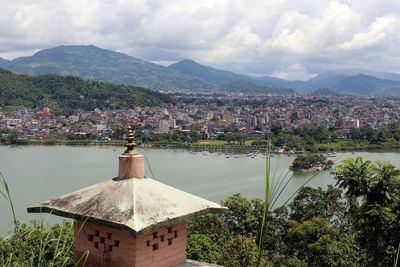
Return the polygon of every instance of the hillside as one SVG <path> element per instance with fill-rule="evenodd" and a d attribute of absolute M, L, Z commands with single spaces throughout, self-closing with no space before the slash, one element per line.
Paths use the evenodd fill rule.
<path fill-rule="evenodd" d="M 243 93 L 255 93 L 274 94 L 289 94 L 294 93 L 294 89 L 282 88 L 273 87 L 261 86 L 257 85 L 245 80 L 237 80 L 229 83 L 225 85 L 221 88 L 221 90 L 230 92 Z"/>
<path fill-rule="evenodd" d="M 374 71 L 365 69 L 340 69 L 336 70 L 323 73 L 317 76 L 324 76 L 341 75 L 348 76 L 346 77 L 352 76 L 356 76 L 360 74 L 361 74 L 374 77 L 381 79 L 394 80 L 399 80 L 400 82 L 400 75 L 395 73 L 385 72 Z"/>
<path fill-rule="evenodd" d="M 375 77 L 359 74 L 360 75 L 347 77 L 342 80 L 333 87 L 333 89 L 342 92 L 357 94 L 366 94 L 389 95 L 400 95 L 400 81 L 381 79 Z"/>
<path fill-rule="evenodd" d="M 241 79 L 250 79 L 248 77 L 241 75 L 228 71 L 216 69 L 212 67 L 199 64 L 192 60 L 187 59 L 178 62 L 178 63 L 173 64 L 168 67 L 169 68 L 179 71 L 185 74 L 198 77 L 208 82 L 219 86 L 224 85 L 230 82 Z"/>
<path fill-rule="evenodd" d="M 133 108 L 138 105 L 143 106 L 157 106 L 169 103 L 175 103 L 174 99 L 164 94 L 153 91 L 148 89 L 130 86 L 118 85 L 108 83 L 88 81 L 72 76 L 61 76 L 53 74 L 34 76 L 18 75 L 0 68 L 0 106 L 17 105 L 28 107 L 56 106 L 59 110 L 76 109 L 88 110 L 111 108 L 117 109 L 124 108 Z"/>
<path fill-rule="evenodd" d="M 3 68 L 9 65 L 10 61 L 6 60 L 2 58 L 0 58 L 0 68 Z"/>
<path fill-rule="evenodd" d="M 169 68 L 134 58 L 125 54 L 103 49 L 93 46 L 60 46 L 54 48 L 42 50 L 29 57 L 19 58 L 11 62 L 6 68 L 13 72 L 21 74 L 36 75 L 46 74 L 73 75 L 85 79 L 121 84 L 139 86 L 156 90 L 169 91 L 176 91 L 180 90 L 193 91 L 208 91 L 212 89 L 212 85 L 196 77 L 189 76 Z"/>

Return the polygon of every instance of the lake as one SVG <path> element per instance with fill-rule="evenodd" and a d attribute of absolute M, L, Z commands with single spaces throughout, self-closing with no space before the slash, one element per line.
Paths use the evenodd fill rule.
<path fill-rule="evenodd" d="M 18 219 L 27 223 L 36 219 L 45 219 L 50 224 L 61 221 L 60 217 L 26 213 L 26 206 L 44 201 L 117 176 L 118 170 L 118 157 L 125 149 L 121 147 L 93 147 L 51 146 L 0 146 L 0 169 L 8 183 Z M 185 150 L 145 149 L 138 148 L 138 151 L 146 157 L 145 171 L 147 176 L 185 191 L 212 201 L 218 202 L 235 193 L 239 193 L 248 198 L 264 198 L 265 172 L 265 158 L 259 154 L 255 158 L 249 157 L 244 154 L 227 157 L 223 154 L 204 152 L 191 153 Z M 342 160 L 348 157 L 361 156 L 365 159 L 374 160 L 378 159 L 391 161 L 395 166 L 400 167 L 400 152 L 359 152 L 355 154 L 349 153 L 337 153 L 335 158 L 329 158 L 334 160 L 336 165 Z M 0 198 L 0 234 L 4 235 L 13 229 L 11 210 L 5 199 Z M 278 177 L 285 174 L 295 156 L 280 155 L 274 155 L 271 161 L 273 168 L 276 172 Z M 295 174 L 293 178 L 277 203 L 280 204 L 313 174 Z M 326 188 L 328 184 L 335 184 L 334 180 L 328 169 L 322 172 L 308 184 L 312 186 Z"/>

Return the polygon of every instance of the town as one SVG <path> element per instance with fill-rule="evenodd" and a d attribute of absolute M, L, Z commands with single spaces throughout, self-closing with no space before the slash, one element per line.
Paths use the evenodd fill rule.
<path fill-rule="evenodd" d="M 113 132 L 129 124 L 155 134 L 171 133 L 177 131 L 186 135 L 196 132 L 208 139 L 217 138 L 220 134 L 232 131 L 246 133 L 248 139 L 263 139 L 273 125 L 280 124 L 284 132 L 305 124 L 311 123 L 335 128 L 339 138 L 347 138 L 351 128 L 358 128 L 368 125 L 375 129 L 387 125 L 400 123 L 400 97 L 388 96 L 332 95 L 315 95 L 301 94 L 281 95 L 183 94 L 177 93 L 170 95 L 176 99 L 178 103 L 162 107 L 139 107 L 127 110 L 102 110 L 96 109 L 89 112 L 77 111 L 73 114 L 52 114 L 52 107 L 30 109 L 21 107 L 0 107 L 0 130 L 4 138 L 11 132 L 16 132 L 27 138 L 37 138 L 44 139 L 52 135 L 86 135 L 90 134 L 99 136 L 103 141 L 110 140 Z"/>

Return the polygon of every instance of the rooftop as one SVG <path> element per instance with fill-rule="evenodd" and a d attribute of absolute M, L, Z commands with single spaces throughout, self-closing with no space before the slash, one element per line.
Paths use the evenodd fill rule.
<path fill-rule="evenodd" d="M 188 219 L 194 215 L 212 212 L 217 212 L 226 209 L 220 205 L 185 192 L 149 178 L 138 178 L 124 179 L 114 178 L 79 190 L 33 206 L 28 206 L 28 212 L 33 213 L 39 213 L 44 212 L 66 217 L 94 223 L 101 225 L 123 230 L 136 237 L 152 231 L 159 228 Z"/>

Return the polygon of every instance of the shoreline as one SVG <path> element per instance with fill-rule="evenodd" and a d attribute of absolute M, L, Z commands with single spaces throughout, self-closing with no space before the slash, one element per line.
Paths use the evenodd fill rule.
<path fill-rule="evenodd" d="M 329 166 L 324 166 L 321 168 L 320 168 L 316 166 L 315 166 L 307 169 L 293 169 L 291 166 L 289 169 L 294 172 L 305 173 L 307 173 L 314 172 L 327 170 L 332 168 Z"/>
<path fill-rule="evenodd" d="M 182 143 L 145 143 L 137 146 L 139 147 L 150 148 L 182 149 L 187 149 L 198 152 L 199 151 L 223 151 L 235 153 L 266 153 L 266 146 L 237 145 L 229 144 Z M 19 140 L 15 143 L 0 142 L 0 145 L 17 146 L 37 146 L 35 145 L 44 146 L 62 145 L 69 146 L 108 146 L 112 147 L 117 146 L 123 146 L 126 141 L 111 140 L 113 141 L 103 141 L 69 140 L 47 140 L 45 141 L 37 140 L 17 139 Z M 310 152 L 326 153 L 333 152 L 400 152 L 400 147 L 388 148 L 383 147 L 379 148 L 375 145 L 370 148 L 361 148 L 347 147 L 343 146 L 338 149 L 323 147 L 325 149 L 319 149 L 317 148 L 313 151 L 299 151 L 293 152 L 283 151 L 272 151 L 273 154 L 281 154 L 290 156 L 291 155 L 302 154 Z"/>

